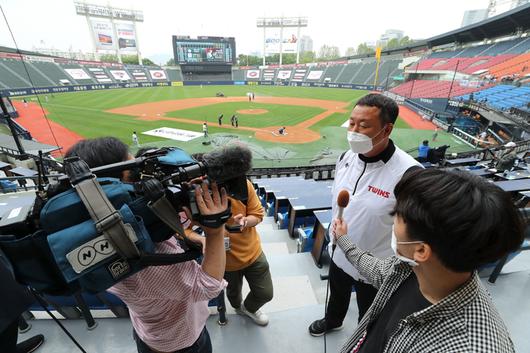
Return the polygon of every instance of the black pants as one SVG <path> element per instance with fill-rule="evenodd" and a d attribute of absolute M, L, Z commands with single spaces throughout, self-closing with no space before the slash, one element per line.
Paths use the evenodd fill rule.
<path fill-rule="evenodd" d="M 186 348 L 181 349 L 174 352 L 175 353 L 212 353 L 212 348 L 210 336 L 205 326 L 203 330 L 194 344 Z M 153 352 L 148 345 L 143 342 L 138 336 L 133 329 L 133 336 L 136 342 L 137 346 L 138 353 L 151 353 Z"/>
<path fill-rule="evenodd" d="M 7 327 L 4 331 L 0 332 L 0 352 L 5 353 L 17 353 L 18 325 L 18 320 L 16 320 Z"/>
<path fill-rule="evenodd" d="M 371 305 L 376 295 L 378 290 L 374 287 L 370 285 L 356 280 L 342 270 L 331 260 L 329 275 L 330 297 L 327 309 L 326 320 L 328 327 L 337 327 L 341 325 L 347 313 L 351 297 L 352 285 L 355 289 L 359 314 L 358 321 L 360 321 Z"/>

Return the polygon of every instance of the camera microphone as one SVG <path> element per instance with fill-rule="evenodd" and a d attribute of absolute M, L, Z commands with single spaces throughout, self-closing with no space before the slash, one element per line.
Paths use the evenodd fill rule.
<path fill-rule="evenodd" d="M 208 177 L 217 182 L 222 182 L 243 176 L 245 176 L 251 168 L 252 154 L 248 148 L 242 145 L 234 144 L 217 149 L 203 155 L 201 161 L 205 163 Z"/>

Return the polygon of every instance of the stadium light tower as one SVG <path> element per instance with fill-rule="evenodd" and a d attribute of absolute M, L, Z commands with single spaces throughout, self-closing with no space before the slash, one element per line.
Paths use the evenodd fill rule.
<path fill-rule="evenodd" d="M 142 61 L 139 46 L 136 23 L 144 21 L 143 12 L 141 11 L 117 8 L 106 6 L 74 1 L 75 8 L 77 14 L 85 17 L 91 34 L 94 50 L 97 57 L 98 51 L 114 50 L 120 63 L 122 63 L 121 52 L 132 52 L 138 55 L 139 64 L 142 65 Z"/>
<path fill-rule="evenodd" d="M 280 61 L 279 64 L 282 65 L 283 53 L 292 53 L 296 52 L 296 63 L 299 63 L 300 45 L 300 28 L 308 26 L 308 17 L 265 17 L 257 19 L 257 28 L 263 28 L 263 65 L 265 65 L 266 53 L 279 53 L 280 57 Z M 280 28 L 279 38 L 267 38 L 266 31 L 267 28 Z M 296 38 L 292 33 L 290 38 L 286 38 L 288 42 L 284 42 L 284 28 L 297 28 Z"/>

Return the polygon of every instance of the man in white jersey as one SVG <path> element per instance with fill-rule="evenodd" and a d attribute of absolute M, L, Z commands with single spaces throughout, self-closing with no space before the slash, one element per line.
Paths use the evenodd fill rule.
<path fill-rule="evenodd" d="M 392 255 L 391 238 L 393 219 L 390 215 L 396 201 L 393 192 L 395 186 L 408 169 L 420 168 L 420 164 L 409 155 L 394 145 L 390 136 L 400 108 L 391 98 L 378 94 L 368 94 L 357 102 L 351 114 L 346 137 L 351 149 L 342 154 L 337 161 L 334 183 L 332 188 L 333 200 L 337 199 L 339 192 L 344 189 L 350 193 L 350 201 L 344 211 L 343 218 L 348 226 L 348 236 L 352 242 L 380 259 Z M 348 309 L 353 286 L 355 290 L 359 315 L 358 320 L 362 318 L 374 300 L 377 289 L 367 284 L 365 280 L 346 258 L 343 251 L 330 243 L 329 252 L 332 256 L 329 273 L 330 297 L 325 317 L 312 323 L 309 327 L 310 335 L 320 336 L 329 331 L 341 329 Z M 333 216 L 337 217 L 338 209 L 334 201 L 333 208 Z"/>

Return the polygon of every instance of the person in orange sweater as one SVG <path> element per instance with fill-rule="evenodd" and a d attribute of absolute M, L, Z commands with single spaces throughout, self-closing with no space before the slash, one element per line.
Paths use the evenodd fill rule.
<path fill-rule="evenodd" d="M 248 198 L 246 202 L 231 198 L 232 218 L 228 220 L 227 225 L 230 229 L 225 236 L 229 238 L 229 248 L 226 254 L 226 267 L 224 278 L 228 282 L 227 293 L 228 300 L 238 314 L 248 316 L 257 324 L 263 326 L 267 325 L 269 321 L 267 315 L 259 310 L 264 304 L 272 300 L 273 296 L 273 288 L 269 265 L 261 247 L 261 242 L 256 227 L 263 219 L 263 209 L 251 182 L 247 180 Z M 250 292 L 243 302 L 242 293 L 243 276 L 248 281 Z"/>

